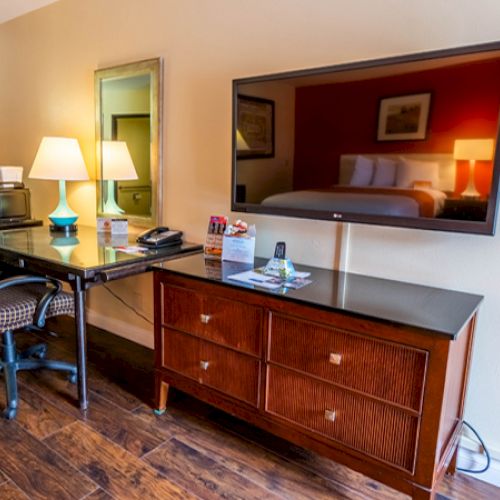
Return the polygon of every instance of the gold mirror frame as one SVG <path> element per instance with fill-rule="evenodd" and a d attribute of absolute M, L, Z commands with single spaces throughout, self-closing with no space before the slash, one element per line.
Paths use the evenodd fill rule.
<path fill-rule="evenodd" d="M 97 216 L 109 216 L 103 211 L 104 201 L 104 191 L 102 171 L 102 142 L 103 138 L 102 101 L 102 85 L 104 81 L 146 75 L 150 75 L 150 167 L 151 189 L 151 216 L 143 216 L 124 213 L 123 216 L 127 218 L 131 225 L 141 227 L 148 227 L 161 225 L 162 213 L 162 146 L 161 142 L 162 132 L 162 58 L 156 58 L 102 69 L 95 70 L 95 105 L 97 185 Z"/>

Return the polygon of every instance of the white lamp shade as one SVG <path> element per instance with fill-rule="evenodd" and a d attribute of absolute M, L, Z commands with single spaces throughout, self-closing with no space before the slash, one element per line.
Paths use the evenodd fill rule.
<path fill-rule="evenodd" d="M 453 156 L 455 160 L 490 160 L 493 158 L 494 144 L 494 139 L 460 139 L 456 141 L 455 139 Z"/>
<path fill-rule="evenodd" d="M 129 151 L 126 142 L 120 141 L 102 141 L 102 178 L 105 180 L 133 180 L 138 178 L 138 176 Z"/>
<path fill-rule="evenodd" d="M 31 169 L 29 176 L 31 178 L 53 180 L 87 180 L 89 178 L 78 141 L 73 138 L 51 137 L 44 137 L 41 142 Z"/>

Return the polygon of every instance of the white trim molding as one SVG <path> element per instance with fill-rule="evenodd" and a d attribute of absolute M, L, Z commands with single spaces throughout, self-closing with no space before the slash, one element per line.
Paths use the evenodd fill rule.
<path fill-rule="evenodd" d="M 462 437 L 459 448 L 458 459 L 458 467 L 464 468 L 479 469 L 483 468 L 486 463 L 486 458 L 484 454 L 480 449 L 479 443 L 467 437 Z M 500 487 L 500 450 L 488 448 L 491 458 L 491 463 L 489 469 L 483 473 L 476 474 L 464 473 L 470 476 L 494 485 Z"/>

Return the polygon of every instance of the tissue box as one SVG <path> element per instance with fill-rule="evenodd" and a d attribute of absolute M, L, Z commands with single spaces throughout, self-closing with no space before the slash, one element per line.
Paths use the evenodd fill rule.
<path fill-rule="evenodd" d="M 22 183 L 23 167 L 17 166 L 0 166 L 0 182 L 5 183 L 13 183 L 15 182 Z"/>

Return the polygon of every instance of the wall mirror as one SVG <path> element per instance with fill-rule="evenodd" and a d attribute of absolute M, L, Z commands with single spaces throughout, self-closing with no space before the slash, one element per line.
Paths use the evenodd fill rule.
<path fill-rule="evenodd" d="M 161 144 L 162 68 L 161 59 L 157 58 L 103 69 L 95 70 L 96 127 L 97 189 L 97 216 L 125 216 L 131 224 L 142 227 L 161 225 Z"/>

